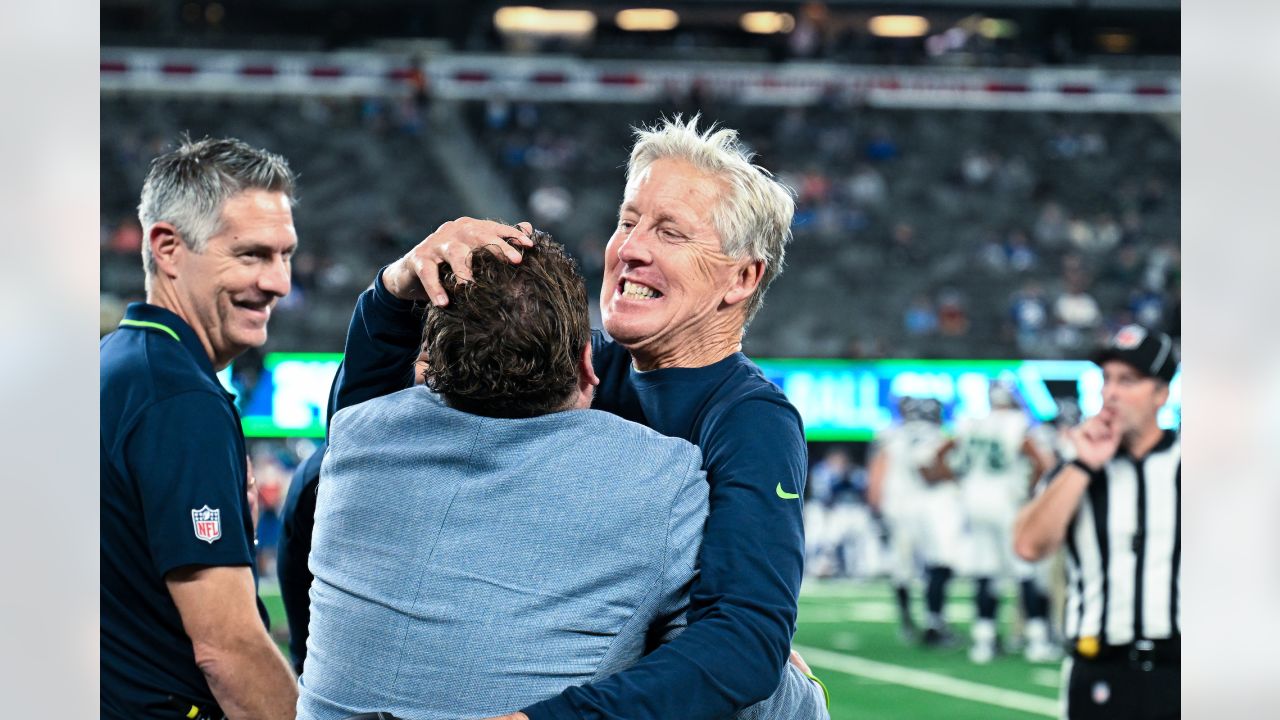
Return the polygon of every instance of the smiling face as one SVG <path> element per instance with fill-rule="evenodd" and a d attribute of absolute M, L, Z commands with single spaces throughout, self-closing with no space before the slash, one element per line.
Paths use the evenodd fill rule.
<path fill-rule="evenodd" d="M 682 160 L 666 158 L 655 160 L 647 171 L 634 178 L 626 189 L 617 227 L 607 245 L 601 299 L 603 322 L 610 335 L 630 351 L 640 368 L 708 365 L 737 349 L 744 320 L 743 303 L 756 288 L 763 265 L 750 259 L 735 260 L 722 252 L 722 240 L 713 222 L 713 211 L 726 189 L 720 181 Z"/>
<path fill-rule="evenodd" d="M 172 263 L 173 285 L 184 317 L 200 337 L 215 367 L 220 369 L 245 350 L 266 343 L 269 318 L 275 303 L 291 290 L 290 263 L 297 241 L 288 197 L 283 193 L 260 190 L 249 190 L 233 196 L 223 204 L 221 232 L 209 238 L 202 252 L 195 252 L 181 243 L 174 249 Z"/>

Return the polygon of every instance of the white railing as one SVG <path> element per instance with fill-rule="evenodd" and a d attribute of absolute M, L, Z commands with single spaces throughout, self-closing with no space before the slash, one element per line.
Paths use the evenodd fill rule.
<path fill-rule="evenodd" d="M 365 51 L 322 53 L 104 48 L 101 54 L 101 89 L 105 92 L 223 95 L 320 96 L 396 95 L 411 92 L 422 77 L 434 96 L 449 99 L 486 99 L 499 96 L 514 100 L 607 102 L 654 102 L 696 88 L 703 93 L 748 104 L 779 106 L 812 104 L 828 93 L 851 96 L 871 106 L 1036 111 L 1178 113 L 1180 108 L 1180 81 L 1176 71 L 1113 71 L 1091 68 L 983 69 L 867 67 L 819 63 L 768 64 L 651 62 L 584 59 L 554 56 L 519 56 L 440 53 L 417 68 L 406 55 Z"/>

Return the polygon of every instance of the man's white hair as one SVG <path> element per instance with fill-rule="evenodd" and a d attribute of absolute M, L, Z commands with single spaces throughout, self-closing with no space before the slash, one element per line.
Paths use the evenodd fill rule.
<path fill-rule="evenodd" d="M 735 259 L 747 257 L 764 262 L 764 271 L 759 285 L 747 304 L 744 326 L 752 319 L 761 306 L 768 287 L 784 266 L 786 245 L 792 240 L 791 225 L 795 204 L 793 192 L 775 179 L 767 169 L 752 163 L 753 154 L 742 145 L 736 130 L 711 126 L 700 132 L 697 127 L 700 117 L 698 113 L 686 121 L 678 115 L 670 119 L 663 119 L 653 126 L 634 128 L 635 141 L 627 168 L 627 183 L 642 177 L 656 160 L 666 158 L 683 160 L 723 182 L 729 191 L 712 211 L 712 221 L 722 241 L 722 252 Z"/>

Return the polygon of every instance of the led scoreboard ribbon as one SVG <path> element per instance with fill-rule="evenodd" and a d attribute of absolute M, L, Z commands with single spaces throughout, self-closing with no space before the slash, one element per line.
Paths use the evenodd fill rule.
<path fill-rule="evenodd" d="M 859 360 L 776 358 L 755 359 L 768 379 L 780 387 L 802 415 L 808 441 L 869 441 L 896 416 L 899 397 L 935 398 L 942 404 L 945 422 L 988 412 L 988 390 L 993 380 L 1013 383 L 1032 415 L 1039 421 L 1050 421 L 1057 415 L 1056 397 L 1075 397 L 1085 417 L 1096 413 L 1101 405 L 1102 371 L 1089 361 L 1004 360 Z M 324 437 L 329 390 L 342 358 L 341 353 L 268 353 L 257 382 L 248 393 L 232 385 L 230 368 L 219 375 L 226 386 L 237 394 L 246 437 Z M 1181 422 L 1181 372 L 1171 383 L 1170 400 L 1160 413 L 1161 427 L 1176 428 Z"/>

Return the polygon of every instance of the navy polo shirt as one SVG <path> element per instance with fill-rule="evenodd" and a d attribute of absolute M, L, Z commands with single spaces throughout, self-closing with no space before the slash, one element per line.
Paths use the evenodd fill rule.
<path fill-rule="evenodd" d="M 101 525 L 100 544 L 101 662 L 101 716 L 105 718 L 182 718 L 168 698 L 211 708 L 217 704 L 196 662 L 192 645 L 165 583 L 165 573 L 184 566 L 252 566 L 253 528 L 246 497 L 247 483 L 245 442 L 232 396 L 223 389 L 195 332 L 175 314 L 154 305 L 131 303 L 119 328 L 100 341 Z"/>

